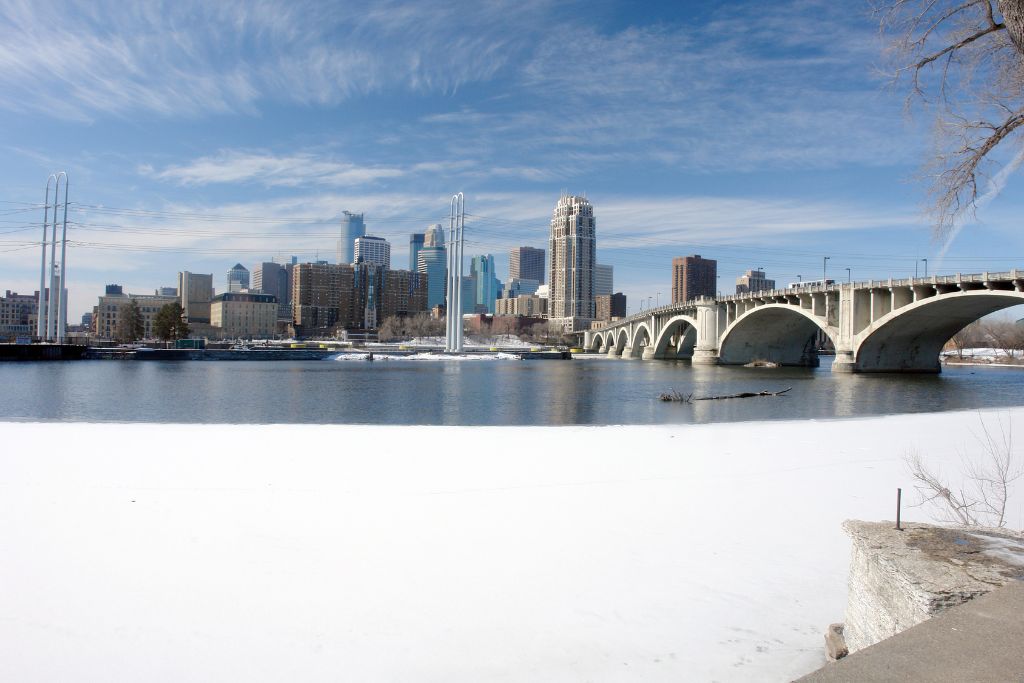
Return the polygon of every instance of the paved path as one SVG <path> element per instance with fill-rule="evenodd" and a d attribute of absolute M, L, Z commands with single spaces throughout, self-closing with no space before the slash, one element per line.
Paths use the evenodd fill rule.
<path fill-rule="evenodd" d="M 971 681 L 975 683 L 1024 681 L 1024 580 L 1011 584 L 944 612 L 903 632 L 831 664 L 799 680 L 803 683 L 846 682 L 868 683 L 876 681 L 928 681 L 934 683 Z"/>

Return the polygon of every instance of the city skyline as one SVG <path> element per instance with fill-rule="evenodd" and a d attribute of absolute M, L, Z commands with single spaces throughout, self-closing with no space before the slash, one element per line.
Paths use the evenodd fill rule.
<path fill-rule="evenodd" d="M 457 190 L 467 193 L 467 236 L 474 253 L 494 253 L 498 275 L 508 273 L 508 251 L 523 244 L 544 248 L 551 205 L 562 190 L 587 195 L 601 218 L 597 260 L 615 267 L 616 289 L 627 294 L 631 310 L 670 286 L 671 258 L 696 252 L 717 260 L 727 281 L 760 266 L 780 282 L 816 278 L 824 255 L 832 277 L 860 280 L 908 276 L 927 258 L 931 272 L 977 272 L 1014 266 L 1023 259 L 1021 174 L 991 174 L 990 198 L 947 250 L 931 239 L 922 184 L 912 180 L 927 157 L 932 120 L 919 110 L 905 117 L 902 92 L 888 90 L 876 71 L 882 59 L 876 20 L 866 12 L 813 1 L 709 7 L 706 3 L 532 3 L 526 8 L 500 3 L 436 8 L 397 2 L 380 11 L 310 5 L 181 4 L 158 12 L 103 3 L 55 9 L 13 3 L 1 9 L 0 129 L 6 159 L 0 172 L 2 288 L 28 293 L 38 288 L 37 230 L 46 175 L 65 168 L 70 175 L 69 321 L 81 317 L 109 281 L 140 292 L 172 282 L 178 271 L 222 274 L 237 261 L 249 267 L 273 259 L 332 260 L 343 210 L 365 215 L 366 231 L 391 242 L 395 263 L 408 263 L 408 236 L 446 218 L 448 198 Z M 567 25 L 581 38 L 569 55 L 552 50 L 550 37 Z M 39 47 L 56 39 L 63 45 L 60 59 Z"/>

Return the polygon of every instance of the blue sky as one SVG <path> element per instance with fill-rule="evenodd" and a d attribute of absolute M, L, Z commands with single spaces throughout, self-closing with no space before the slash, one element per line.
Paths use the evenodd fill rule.
<path fill-rule="evenodd" d="M 560 192 L 587 193 L 598 220 L 598 261 L 615 265 L 616 289 L 628 294 L 631 312 L 646 298 L 668 300 L 671 257 L 695 253 L 718 259 L 721 288 L 730 292 L 742 270 L 760 266 L 780 282 L 820 277 L 826 254 L 832 278 L 898 278 L 919 271 L 968 272 L 1024 267 L 1020 173 L 947 245 L 934 241 L 923 209 L 925 186 L 915 179 L 930 150 L 933 120 L 925 110 L 906 111 L 903 92 L 886 88 L 876 21 L 859 4 L 808 0 L 766 3 L 652 2 L 303 2 L 45 3 L 5 0 L 0 12 L 0 289 L 37 289 L 40 209 L 47 174 L 66 169 L 71 176 L 68 272 L 72 320 L 91 308 L 106 282 L 140 293 L 174 285 L 177 271 L 212 272 L 220 290 L 228 267 L 278 258 L 333 258 L 341 210 L 365 212 L 368 232 L 390 239 L 394 263 L 407 264 L 408 233 L 446 219 L 451 193 L 467 194 L 467 254 L 494 253 L 500 278 L 507 276 L 507 249 L 520 245 L 546 246 L 548 222 Z"/>

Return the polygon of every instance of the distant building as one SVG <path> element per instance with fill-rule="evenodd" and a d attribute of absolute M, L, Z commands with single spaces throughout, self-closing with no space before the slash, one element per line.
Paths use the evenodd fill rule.
<path fill-rule="evenodd" d="M 516 279 L 534 280 L 541 284 L 545 284 L 546 254 L 544 249 L 527 246 L 515 247 L 510 251 L 509 270 L 509 280 Z"/>
<path fill-rule="evenodd" d="M 563 195 L 555 207 L 551 221 L 548 253 L 549 269 L 547 284 L 550 292 L 548 305 L 549 315 L 552 321 L 566 331 L 587 329 L 595 314 L 594 297 L 594 268 L 596 260 L 596 224 L 592 204 L 583 196 Z"/>
<path fill-rule="evenodd" d="M 514 298 L 518 296 L 536 294 L 541 284 L 537 280 L 527 279 L 516 279 L 511 279 L 505 284 L 502 294 L 502 298 Z"/>
<path fill-rule="evenodd" d="M 534 295 L 529 294 L 519 295 L 520 296 L 502 298 L 496 301 L 496 315 L 503 316 L 519 316 L 535 318 L 543 317 L 547 315 L 547 299 Z"/>
<path fill-rule="evenodd" d="M 626 305 L 627 301 L 624 293 L 615 293 L 608 295 L 602 295 L 595 297 L 596 309 L 596 319 L 602 321 L 610 321 L 617 318 L 622 318 L 626 317 Z"/>
<path fill-rule="evenodd" d="M 290 265 L 285 265 L 274 262 L 262 262 L 252 269 L 251 292 L 273 295 L 278 303 L 278 319 L 290 319 Z"/>
<path fill-rule="evenodd" d="M 105 287 L 105 295 L 110 296 L 120 295 L 123 294 L 123 286 L 116 284 L 107 284 Z"/>
<path fill-rule="evenodd" d="M 717 261 L 708 259 L 704 259 L 699 255 L 674 258 L 672 262 L 672 303 L 680 303 L 704 296 L 715 296 L 717 287 Z"/>
<path fill-rule="evenodd" d="M 736 280 L 736 294 L 775 290 L 775 280 L 766 278 L 764 271 L 759 270 L 747 270 L 745 274 Z"/>
<path fill-rule="evenodd" d="M 155 319 L 160 309 L 165 305 L 179 302 L 178 297 L 167 297 L 152 295 L 122 294 L 104 295 L 99 297 L 97 306 L 93 310 L 93 331 L 98 337 L 123 341 L 129 338 L 127 311 L 133 301 L 137 305 L 142 317 L 143 327 L 143 338 L 152 338 Z"/>
<path fill-rule="evenodd" d="M 229 292 L 214 297 L 211 303 L 211 325 L 218 331 L 221 338 L 234 339 L 269 338 L 275 335 L 278 310 L 278 301 L 272 294 Z"/>
<path fill-rule="evenodd" d="M 418 255 L 417 272 L 428 275 L 428 308 L 446 304 L 447 259 L 445 246 L 423 246 Z"/>
<path fill-rule="evenodd" d="M 210 303 L 213 297 L 214 291 L 212 283 L 213 274 L 197 274 L 184 271 L 178 273 L 178 298 L 183 310 L 186 321 L 190 323 L 208 324 L 210 320 Z M 121 288 L 117 286 L 119 295 Z"/>
<path fill-rule="evenodd" d="M 416 272 L 418 267 L 418 253 L 425 245 L 425 233 L 412 233 L 410 236 L 409 251 L 409 271 Z"/>
<path fill-rule="evenodd" d="M 386 270 L 377 264 L 363 261 L 355 264 L 338 264 L 316 263 L 297 264 L 294 268 L 292 285 L 294 325 L 302 336 L 326 336 L 341 330 L 356 330 L 375 329 L 387 316 L 408 315 L 429 311 L 427 303 L 429 275 L 403 270 Z"/>
<path fill-rule="evenodd" d="M 354 252 L 354 259 L 353 263 L 363 262 L 378 265 L 386 270 L 390 269 L 390 245 L 385 238 L 364 235 L 355 239 Z"/>
<path fill-rule="evenodd" d="M 250 289 L 250 273 L 242 264 L 238 263 L 227 271 L 226 282 L 228 292 L 239 292 Z"/>
<path fill-rule="evenodd" d="M 476 289 L 475 281 L 472 276 L 463 276 L 461 284 L 461 306 L 463 315 L 477 313 Z"/>
<path fill-rule="evenodd" d="M 499 282 L 495 276 L 493 255 L 488 254 L 471 257 L 471 276 L 474 280 L 475 294 L 475 303 L 481 313 L 493 313 L 499 286 Z"/>
<path fill-rule="evenodd" d="M 173 287 L 160 287 L 155 290 L 154 294 L 158 296 L 171 297 L 177 297 L 178 293 L 177 288 Z"/>
<path fill-rule="evenodd" d="M 363 213 L 358 214 L 344 211 L 340 220 L 340 236 L 337 247 L 337 264 L 350 264 L 355 262 L 354 244 L 356 239 L 365 235 L 366 231 Z"/>
<path fill-rule="evenodd" d="M 612 265 L 595 264 L 594 285 L 594 296 L 608 295 L 612 294 L 614 290 L 614 270 Z"/>
<path fill-rule="evenodd" d="M 7 290 L 5 295 L 0 301 L 0 340 L 8 340 L 20 337 L 34 337 L 37 333 L 37 320 L 39 297 L 38 290 L 31 295 L 23 295 Z M 48 303 L 48 289 L 44 296 L 44 305 Z"/>

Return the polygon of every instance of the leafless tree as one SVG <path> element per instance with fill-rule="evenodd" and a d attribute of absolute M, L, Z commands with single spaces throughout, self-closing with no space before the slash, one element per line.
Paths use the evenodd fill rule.
<path fill-rule="evenodd" d="M 936 237 L 948 234 L 958 222 L 976 210 L 979 197 L 979 179 L 984 179 L 997 158 L 997 148 L 1015 155 L 1006 168 L 1011 171 L 1024 154 L 1018 134 L 1024 125 L 1024 0 L 880 0 L 875 4 L 883 34 L 891 39 L 889 54 L 894 82 L 910 84 L 908 103 L 916 100 L 937 108 L 936 150 L 933 162 L 926 167 L 931 186 L 931 210 Z"/>
<path fill-rule="evenodd" d="M 998 420 L 998 431 L 991 429 L 980 417 L 981 433 L 975 435 L 981 451 L 973 456 L 960 454 L 963 465 L 962 484 L 952 489 L 937 471 L 931 470 L 918 453 L 914 452 L 907 455 L 906 460 L 921 497 L 920 504 L 935 507 L 940 520 L 966 526 L 1005 527 L 1010 485 L 1024 474 L 1024 467 L 1013 450 L 1011 425 L 1008 418 Z"/>
<path fill-rule="evenodd" d="M 987 344 L 981 322 L 977 321 L 971 323 L 959 331 L 949 340 L 949 344 L 956 352 L 959 360 L 963 360 L 963 351 L 967 348 L 975 348 Z"/>

